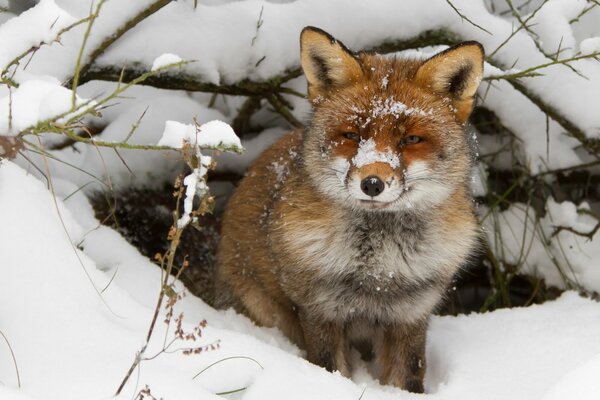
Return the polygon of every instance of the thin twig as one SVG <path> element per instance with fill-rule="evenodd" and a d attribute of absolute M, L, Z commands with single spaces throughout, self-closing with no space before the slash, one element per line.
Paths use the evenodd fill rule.
<path fill-rule="evenodd" d="M 571 57 L 564 59 L 559 59 L 525 69 L 515 73 L 495 75 L 491 75 L 484 78 L 485 81 L 504 80 L 510 80 L 519 78 L 540 76 L 536 71 L 556 65 L 562 65 L 570 63 L 576 61 L 587 59 L 595 59 L 600 57 L 600 52 L 595 52 L 588 54 L 581 54 Z"/>
<path fill-rule="evenodd" d="M 21 388 L 21 382 L 19 370 L 14 352 L 12 347 L 10 343 L 4 333 L 0 329 L 0 334 L 3 338 L 6 343 L 11 354 L 11 356 L 15 369 L 17 381 L 17 384 L 18 388 Z"/>
<path fill-rule="evenodd" d="M 81 70 L 82 65 L 81 64 L 86 45 L 90 35 L 92 27 L 96 19 L 99 15 L 100 11 L 106 0 L 100 0 L 97 5 L 95 11 L 89 15 L 88 23 L 85 31 L 83 37 L 82 43 L 80 47 L 76 61 L 74 73 L 73 77 L 71 102 L 72 106 L 72 110 L 74 111 L 76 107 L 76 93 L 79 81 Z"/>
<path fill-rule="evenodd" d="M 459 9 L 458 10 L 450 0 L 446 0 L 447 4 L 460 16 L 462 20 L 466 21 L 472 25 L 476 27 L 490 35 L 492 35 L 492 33 L 486 29 L 481 26 L 477 24 L 461 13 Z"/>
<path fill-rule="evenodd" d="M 96 48 L 89 53 L 86 64 L 81 67 L 80 72 L 81 78 L 80 83 L 89 81 L 85 76 L 93 64 L 98 58 L 101 55 L 113 44 L 127 32 L 136 26 L 142 21 L 162 8 L 171 2 L 171 0 L 155 0 L 155 1 L 125 22 L 111 34 L 106 36 L 104 40 L 95 47 Z"/>
<path fill-rule="evenodd" d="M 278 113 L 293 127 L 299 128 L 304 125 L 294 117 L 287 106 L 274 94 L 267 96 L 267 100 L 273 107 L 277 113 Z"/>
<path fill-rule="evenodd" d="M 547 2 L 543 1 L 524 21 L 520 21 L 520 24 L 518 28 L 512 31 L 510 35 L 493 51 L 487 57 L 492 57 L 504 46 L 520 31 L 525 28 L 525 27 L 530 20 L 535 17 L 535 16 L 542 8 Z"/>

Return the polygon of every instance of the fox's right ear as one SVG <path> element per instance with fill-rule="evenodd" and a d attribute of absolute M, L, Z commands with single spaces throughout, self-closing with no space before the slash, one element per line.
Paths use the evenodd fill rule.
<path fill-rule="evenodd" d="M 357 58 L 345 46 L 330 35 L 320 29 L 308 26 L 303 29 L 300 37 L 301 57 L 301 64 L 308 82 L 308 98 L 312 101 L 321 95 L 325 95 L 329 90 L 345 86 L 358 80 L 363 74 L 361 65 Z"/>

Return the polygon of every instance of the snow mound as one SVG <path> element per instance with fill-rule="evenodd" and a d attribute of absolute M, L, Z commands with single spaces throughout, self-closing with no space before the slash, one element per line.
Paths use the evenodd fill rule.
<path fill-rule="evenodd" d="M 89 107 L 93 106 L 94 102 L 76 96 L 75 108 L 72 107 L 72 91 L 60 85 L 58 81 L 52 81 L 37 79 L 32 79 L 23 83 L 9 95 L 0 98 L 0 134 L 16 134 L 43 121 L 62 116 L 58 121 L 69 119 L 69 113 L 73 111 L 82 112 L 81 106 Z"/>
<path fill-rule="evenodd" d="M 53 42 L 56 38 L 59 32 L 77 20 L 55 4 L 54 0 L 41 0 L 39 4 L 15 18 L 11 19 L 0 25 L 0 72 L 4 72 L 10 62 L 23 54 L 31 48 L 39 47 L 42 44 L 47 44 Z"/>
<path fill-rule="evenodd" d="M 300 357 L 301 353 L 276 330 L 256 327 L 245 318 L 230 311 L 217 312 L 189 294 L 176 306 L 176 312 L 185 312 L 184 329 L 205 318 L 208 325 L 201 340 L 207 344 L 220 339 L 220 349 L 195 356 L 164 354 L 143 363 L 138 376 L 130 380 L 120 399 L 128 399 L 147 384 L 155 396 L 185 400 L 198 398 L 217 399 L 216 393 L 248 387 L 239 394 L 242 399 L 305 399 L 360 398 L 386 400 L 410 398 L 457 400 L 536 400 L 547 394 L 546 400 L 561 398 L 578 398 L 571 395 L 597 393 L 600 346 L 600 305 L 568 291 L 557 300 L 536 306 L 454 317 L 433 317 L 428 336 L 426 389 L 428 394 L 417 396 L 396 388 L 380 386 L 371 376 L 366 365 L 360 363 L 351 380 L 311 364 Z M 45 185 L 11 162 L 2 161 L 0 165 L 0 219 L 7 228 L 0 230 L 0 248 L 3 258 L 0 268 L 0 328 L 10 343 L 18 363 L 22 389 L 16 391 L 16 376 L 8 348 L 0 345 L 0 382 L 0 395 L 7 400 L 97 399 L 110 397 L 128 369 L 146 334 L 160 285 L 161 271 L 108 227 L 99 227 L 85 198 L 80 192 L 70 197 L 75 186 L 55 178 L 56 203 Z M 165 325 L 159 323 L 149 347 L 150 352 L 160 348 L 166 334 Z M 203 369 L 220 360 L 224 360 L 194 378 Z M 185 291 L 178 283 L 175 290 Z"/>

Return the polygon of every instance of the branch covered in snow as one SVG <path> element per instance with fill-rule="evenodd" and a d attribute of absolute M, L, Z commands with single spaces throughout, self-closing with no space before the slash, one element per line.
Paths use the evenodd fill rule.
<path fill-rule="evenodd" d="M 200 125 L 196 123 L 194 125 L 184 124 L 174 121 L 166 121 L 165 129 L 158 145 L 184 149 L 184 157 L 192 169 L 191 173 L 184 178 L 183 183 L 186 188 L 184 199 L 184 209 L 181 217 L 177 222 L 177 226 L 180 230 L 191 222 L 195 223 L 197 218 L 193 213 L 193 202 L 196 197 L 202 200 L 208 195 L 209 189 L 206 183 L 206 175 L 209 169 L 215 169 L 212 157 L 202 154 L 202 149 L 208 149 L 241 153 L 243 149 L 240 140 L 230 126 L 222 121 L 216 120 Z"/>
<path fill-rule="evenodd" d="M 257 96 L 266 98 L 279 114 L 293 126 L 301 126 L 300 122 L 280 100 L 282 94 L 304 97 L 304 94 L 283 85 L 291 80 L 300 76 L 302 72 L 300 68 L 294 68 L 281 75 L 274 76 L 262 81 L 257 81 L 246 79 L 230 84 L 216 84 L 204 81 L 201 76 L 190 74 L 184 71 L 176 74 L 165 74 L 146 79 L 142 84 L 158 88 L 215 93 L 228 95 Z M 593 154 L 600 154 L 600 140 L 589 137 L 576 123 L 526 86 L 521 79 L 541 76 L 545 68 L 558 65 L 564 65 L 569 66 L 571 62 L 589 59 L 597 59 L 600 53 L 596 52 L 590 52 L 562 59 L 557 59 L 516 72 L 512 72 L 487 75 L 483 81 L 490 82 L 504 80 L 509 82 L 515 89 L 525 96 L 543 112 L 559 124 L 570 134 L 579 140 L 588 151 Z M 384 54 L 400 52 L 409 49 L 429 46 L 444 45 L 452 45 L 463 41 L 455 32 L 443 30 L 425 31 L 416 37 L 405 40 L 389 41 L 364 50 L 373 51 Z M 141 67 L 116 66 L 91 67 L 84 80 L 120 81 L 128 82 L 146 71 Z M 487 59 L 491 65 L 500 65 L 498 61 L 491 59 Z"/>

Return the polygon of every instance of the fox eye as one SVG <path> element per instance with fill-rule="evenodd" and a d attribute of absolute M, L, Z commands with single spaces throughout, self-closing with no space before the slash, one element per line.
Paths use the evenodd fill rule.
<path fill-rule="evenodd" d="M 359 134 L 354 132 L 345 132 L 341 135 L 345 138 L 356 142 L 360 142 L 361 138 Z"/>
<path fill-rule="evenodd" d="M 425 140 L 422 137 L 414 135 L 411 135 L 404 138 L 400 141 L 400 145 L 403 146 L 409 145 L 413 145 L 421 142 Z"/>

